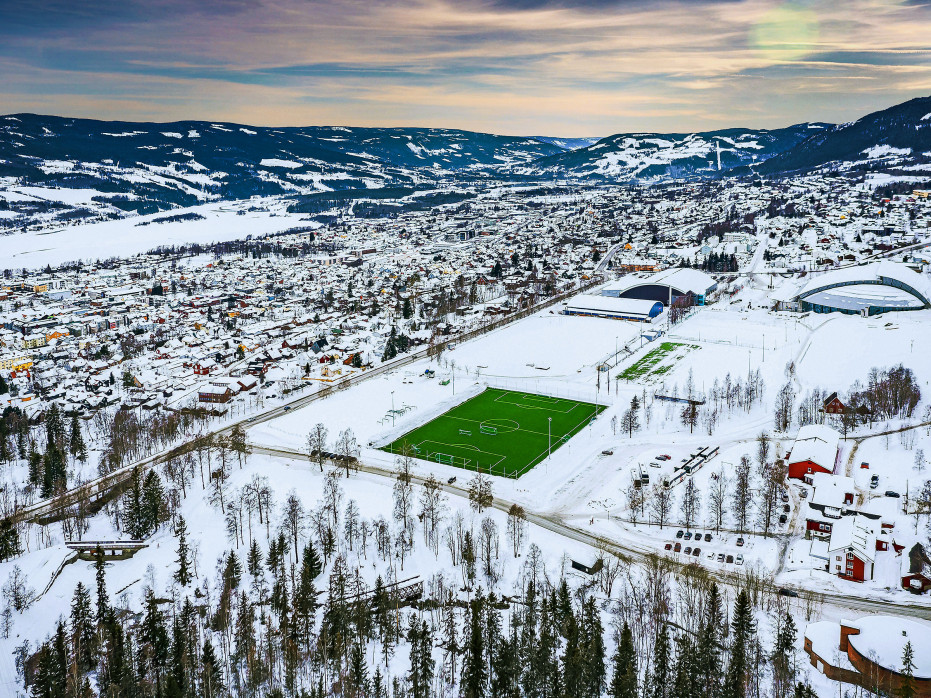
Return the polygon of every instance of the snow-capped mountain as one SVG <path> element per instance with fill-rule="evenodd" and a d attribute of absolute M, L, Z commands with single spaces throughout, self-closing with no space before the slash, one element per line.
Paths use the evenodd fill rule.
<path fill-rule="evenodd" d="M 775 130 L 745 129 L 738 128 L 699 133 L 683 134 L 633 133 L 612 135 L 586 147 L 541 158 L 527 168 L 527 172 L 548 173 L 558 176 L 585 177 L 616 181 L 655 181 L 679 178 L 720 176 L 736 167 L 761 163 L 792 148 L 810 136 L 813 131 L 824 131 L 828 124 L 806 123 Z"/>
<path fill-rule="evenodd" d="M 247 199 L 255 195 L 289 197 L 335 191 L 372 192 L 373 198 L 391 198 L 393 189 L 406 193 L 456 182 L 572 179 L 605 182 L 645 182 L 752 175 L 776 176 L 826 167 L 833 169 L 870 169 L 878 167 L 917 171 L 931 169 L 931 96 L 912 100 L 843 125 L 805 123 L 774 130 L 738 128 L 696 133 L 629 133 L 600 138 L 515 137 L 448 129 L 311 127 L 274 128 L 194 121 L 163 123 L 110 122 L 24 114 L 0 116 L 0 228 L 2 232 L 183 208 L 206 203 Z M 323 204 L 306 204 L 296 210 L 316 211 Z"/>
<path fill-rule="evenodd" d="M 40 186 L 95 189 L 101 192 L 100 200 L 130 211 L 152 211 L 212 200 L 239 199 L 258 194 L 269 195 L 334 190 L 377 188 L 394 184 L 412 184 L 467 172 L 471 176 L 503 170 L 563 151 L 566 147 L 541 140 L 444 129 L 310 127 L 306 128 L 264 128 L 236 124 L 187 121 L 162 124 L 100 121 L 19 114 L 0 117 L 0 177 Z"/>
<path fill-rule="evenodd" d="M 812 135 L 791 149 L 774 156 L 758 169 L 763 173 L 777 174 L 814 169 L 828 165 L 833 169 L 869 168 L 879 165 L 886 167 L 902 166 L 913 169 L 926 169 L 931 160 L 931 97 L 921 97 L 864 116 L 856 121 L 830 127 Z"/>

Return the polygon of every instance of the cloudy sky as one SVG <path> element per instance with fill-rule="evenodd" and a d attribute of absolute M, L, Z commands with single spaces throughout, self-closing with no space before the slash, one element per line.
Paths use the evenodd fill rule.
<path fill-rule="evenodd" d="M 734 126 L 775 127 L 808 120 L 845 121 L 910 98 L 931 95 L 931 0 L 665 1 L 613 0 L 0 0 L 0 112 L 35 112 L 109 119 L 145 120 L 206 119 L 265 125 L 441 126 L 522 135 L 587 136 L 629 131 L 686 131 Z"/>

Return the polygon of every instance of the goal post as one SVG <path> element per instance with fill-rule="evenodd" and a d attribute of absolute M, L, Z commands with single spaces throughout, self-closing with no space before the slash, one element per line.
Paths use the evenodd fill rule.
<path fill-rule="evenodd" d="M 497 435 L 498 432 L 496 427 L 483 425 L 480 427 L 480 431 L 485 434 L 493 435 Z"/>
<path fill-rule="evenodd" d="M 451 454 L 435 453 L 434 456 L 435 461 L 442 464 L 453 465 L 454 458 Z"/>

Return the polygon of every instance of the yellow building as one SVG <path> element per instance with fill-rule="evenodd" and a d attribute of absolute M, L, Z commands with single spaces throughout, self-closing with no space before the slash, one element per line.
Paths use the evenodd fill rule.
<path fill-rule="evenodd" d="M 33 361 L 31 357 L 26 355 L 7 354 L 0 356 L 0 370 L 9 371 L 23 371 L 32 367 Z"/>
<path fill-rule="evenodd" d="M 30 349 L 44 346 L 48 343 L 45 334 L 31 334 L 23 337 L 23 349 Z"/>

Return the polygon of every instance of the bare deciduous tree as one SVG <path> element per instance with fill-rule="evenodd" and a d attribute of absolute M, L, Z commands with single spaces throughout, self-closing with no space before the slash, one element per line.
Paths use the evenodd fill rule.
<path fill-rule="evenodd" d="M 667 488 L 661 483 L 655 483 L 652 488 L 651 492 L 650 503 L 651 514 L 654 522 L 658 524 L 662 529 L 669 519 L 673 503 L 673 492 L 671 488 Z"/>
<path fill-rule="evenodd" d="M 526 513 L 523 507 L 515 503 L 509 507 L 507 523 L 507 534 L 511 542 L 514 557 L 518 557 L 523 544 L 526 528 Z"/>
<path fill-rule="evenodd" d="M 317 462 L 322 473 L 327 445 L 328 430 L 323 423 L 317 423 L 311 431 L 307 435 L 306 442 L 308 458 L 313 462 Z"/>
<path fill-rule="evenodd" d="M 709 492 L 709 506 L 710 512 L 713 518 L 716 531 L 720 532 L 727 509 L 728 490 L 729 482 L 723 468 L 717 473 L 713 474 L 710 485 Z"/>

